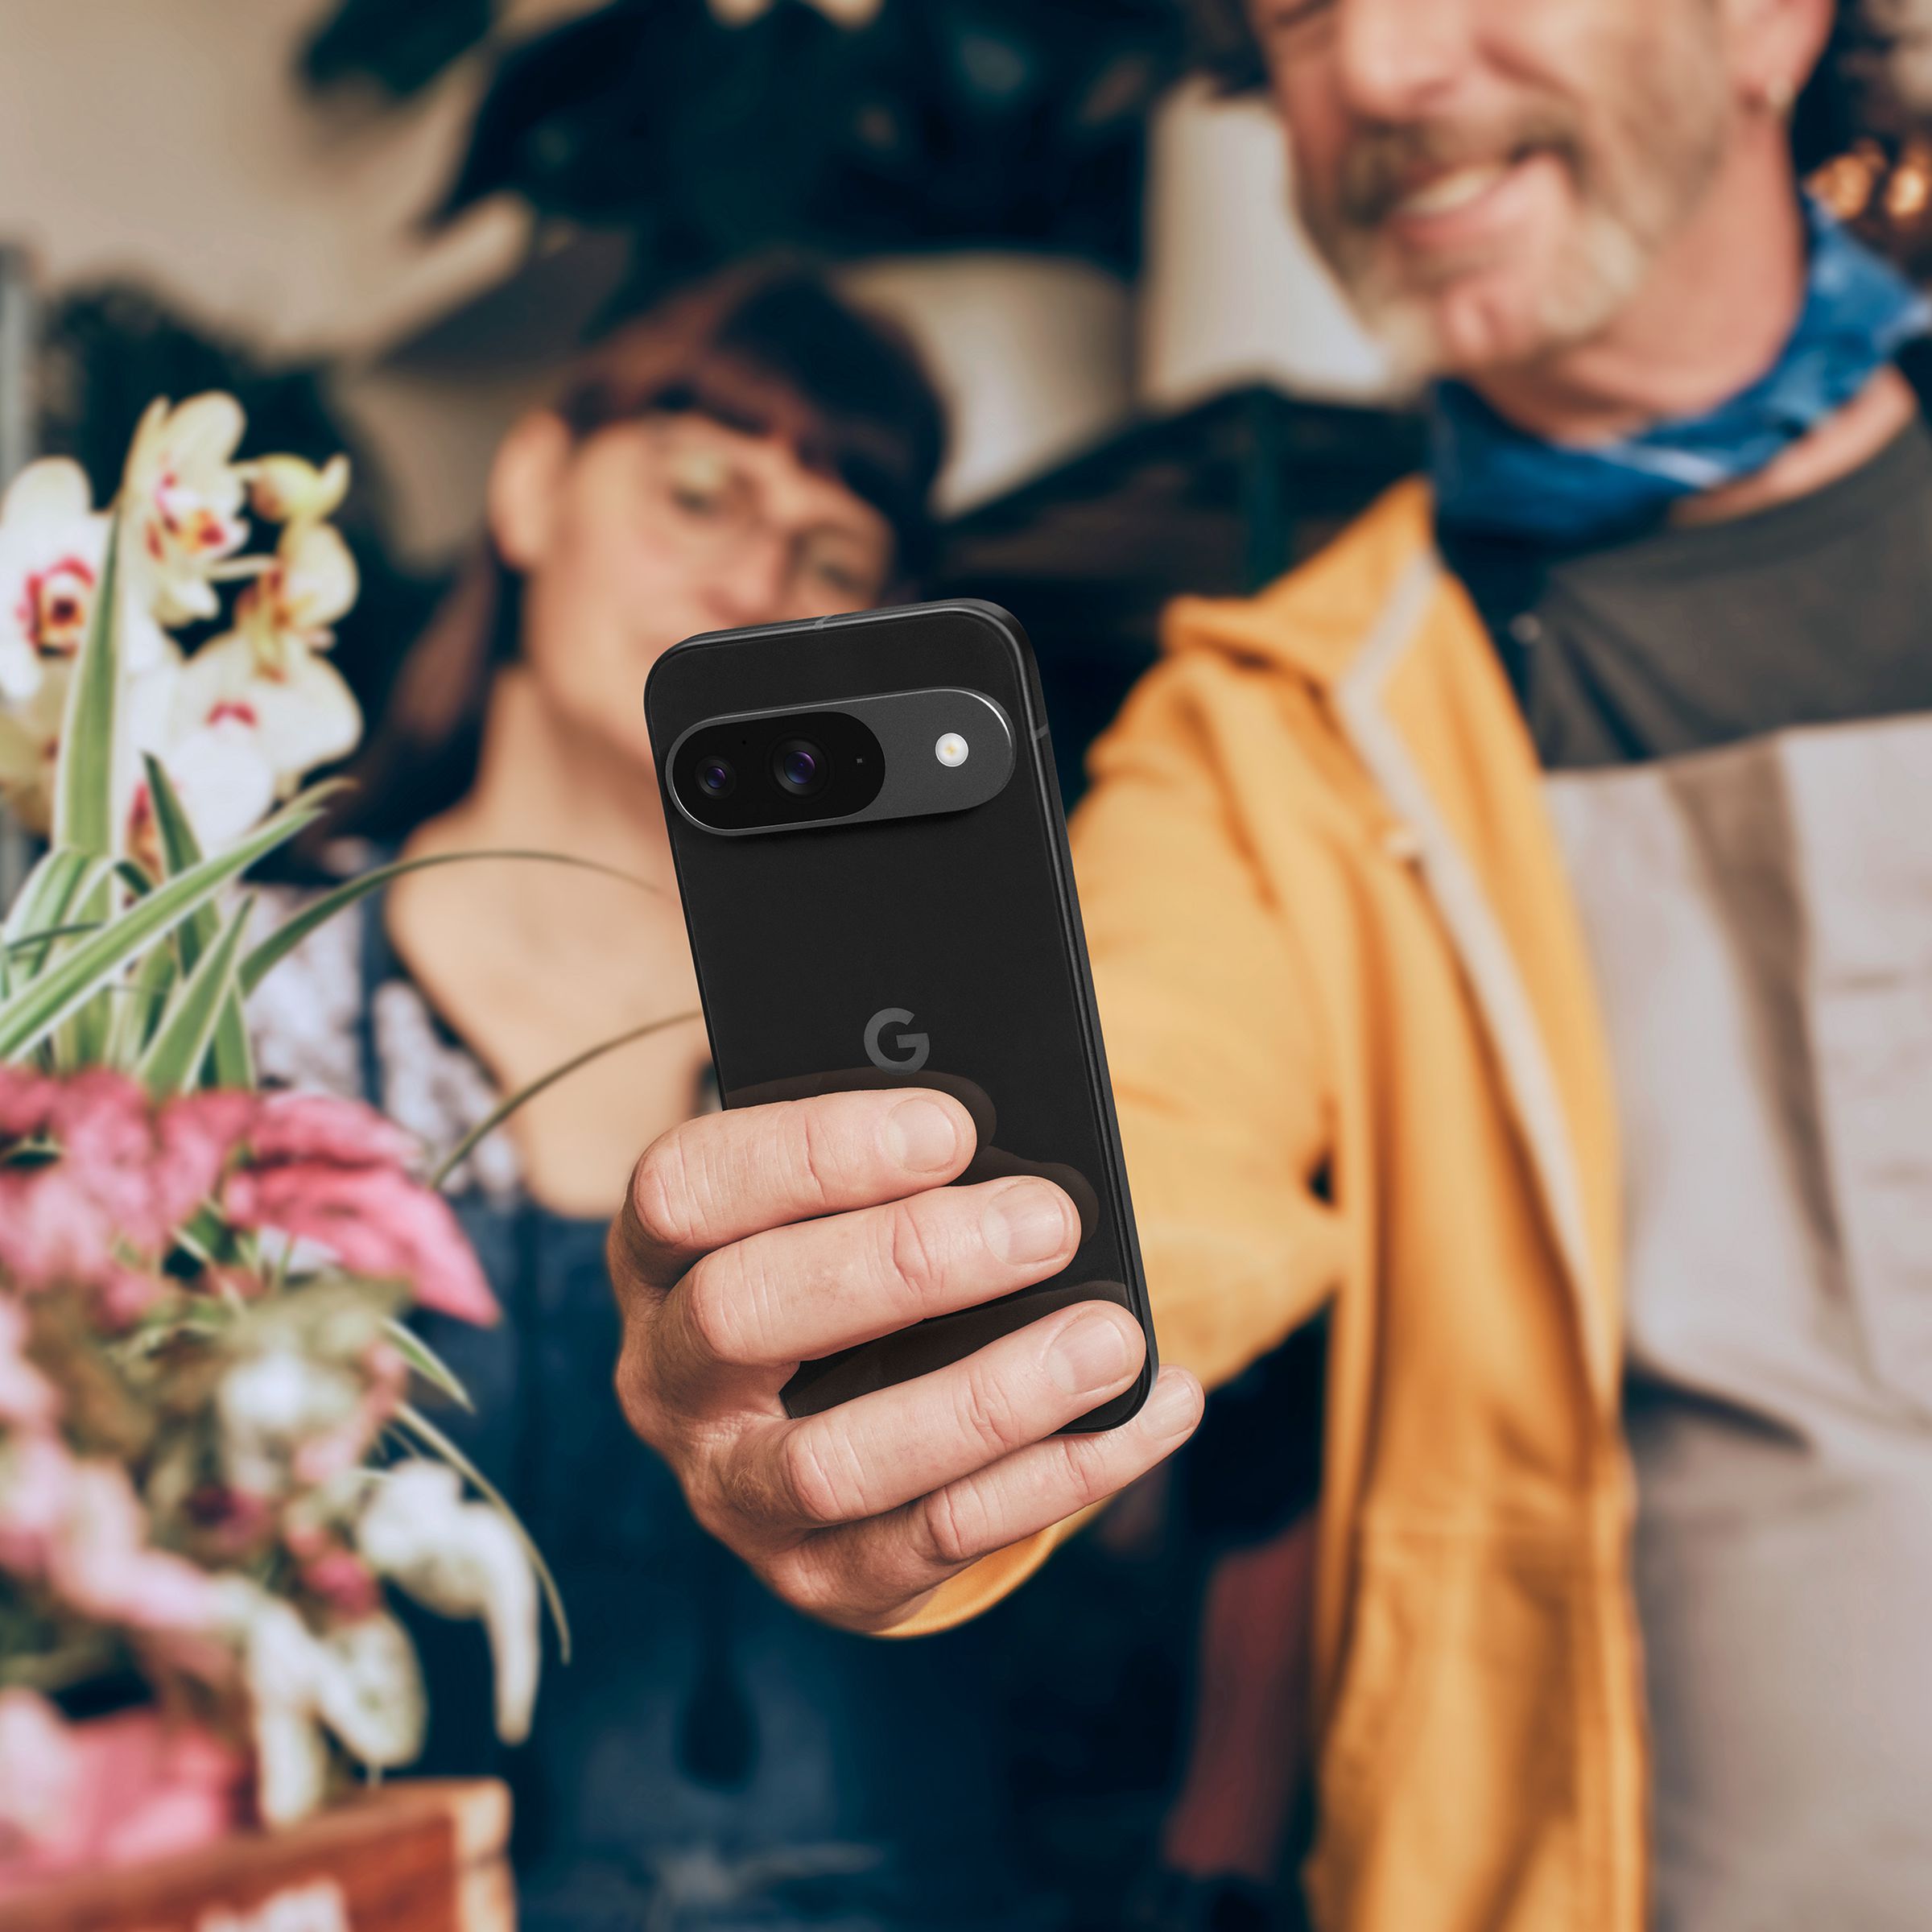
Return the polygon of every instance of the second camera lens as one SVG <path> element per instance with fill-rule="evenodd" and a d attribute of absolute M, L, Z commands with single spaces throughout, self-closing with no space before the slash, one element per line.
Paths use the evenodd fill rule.
<path fill-rule="evenodd" d="M 824 751 L 817 745 L 804 739 L 789 739 L 780 743 L 773 753 L 772 768 L 775 778 L 783 790 L 801 799 L 812 796 L 823 788 L 829 776 L 829 763 Z"/>
<path fill-rule="evenodd" d="M 729 762 L 720 758 L 713 757 L 702 760 L 696 767 L 697 782 L 705 795 L 712 799 L 724 799 L 734 789 L 736 782 L 735 772 Z"/>

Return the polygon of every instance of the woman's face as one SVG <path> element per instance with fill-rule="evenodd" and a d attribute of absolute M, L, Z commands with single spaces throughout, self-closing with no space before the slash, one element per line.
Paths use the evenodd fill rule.
<path fill-rule="evenodd" d="M 531 679 L 561 721 L 597 737 L 647 766 L 651 755 L 639 698 L 648 668 L 671 646 L 695 632 L 818 616 L 875 605 L 885 593 L 894 564 L 893 531 L 884 516 L 833 478 L 807 469 L 783 439 L 742 433 L 696 413 L 644 418 L 606 427 L 578 441 L 553 415 L 529 416 L 510 432 L 492 469 L 489 517 L 500 552 L 524 576 L 522 656 Z"/>

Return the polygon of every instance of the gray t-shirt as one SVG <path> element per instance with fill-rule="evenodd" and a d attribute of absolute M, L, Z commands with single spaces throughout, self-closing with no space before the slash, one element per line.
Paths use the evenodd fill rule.
<path fill-rule="evenodd" d="M 1596 972 L 1617 1076 L 1626 1175 L 1629 1435 L 1639 1484 L 1636 1574 L 1653 1726 L 1659 1932 L 1918 1932 L 1932 1925 L 1932 436 L 1917 422 L 1864 468 L 1806 499 L 1724 525 L 1676 529 L 1582 556 L 1445 545 L 1490 620 L 1537 741 Z"/>
<path fill-rule="evenodd" d="M 1444 538 L 1447 560 L 1476 597 L 1509 669 L 1546 770 L 1594 769 L 1692 753 L 1793 727 L 1870 719 L 1932 708 L 1932 428 L 1918 418 L 1872 460 L 1811 496 L 1729 522 L 1673 527 L 1605 549 L 1562 555 L 1528 545 Z"/>

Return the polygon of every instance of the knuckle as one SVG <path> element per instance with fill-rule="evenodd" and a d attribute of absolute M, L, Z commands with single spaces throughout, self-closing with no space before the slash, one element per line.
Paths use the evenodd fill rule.
<path fill-rule="evenodd" d="M 1120 1485 L 1123 1473 L 1115 1471 L 1107 1443 L 1092 1438 L 1063 1438 L 1059 1439 L 1061 1490 L 1067 1502 L 1066 1513 L 1071 1514 L 1107 1497 Z"/>
<path fill-rule="evenodd" d="M 742 1301 L 736 1289 L 739 1270 L 727 1260 L 730 1249 L 701 1260 L 685 1276 L 675 1293 L 682 1304 L 684 1325 L 696 1348 L 708 1360 L 725 1365 L 741 1365 L 747 1360 L 749 1350 Z"/>
<path fill-rule="evenodd" d="M 852 1484 L 834 1466 L 828 1452 L 832 1447 L 823 1430 L 799 1426 L 789 1430 L 780 1443 L 778 1461 L 781 1486 L 795 1515 L 809 1526 L 828 1527 L 844 1521 L 852 1513 L 848 1500 Z"/>
<path fill-rule="evenodd" d="M 960 1433 L 989 1460 L 1022 1446 L 1032 1438 L 1011 1388 L 981 1362 L 972 1361 L 958 1382 L 956 1397 L 956 1418 Z"/>
<path fill-rule="evenodd" d="M 848 1165 L 836 1129 L 823 1111 L 807 1105 L 795 1117 L 798 1126 L 795 1154 L 801 1174 L 820 1208 L 829 1208 L 840 1195 L 842 1173 Z"/>
<path fill-rule="evenodd" d="M 734 1550 L 739 1550 L 746 1539 L 746 1517 L 730 1492 L 730 1484 L 686 1483 L 687 1502 L 697 1524 L 707 1534 Z"/>
<path fill-rule="evenodd" d="M 659 1412 L 642 1339 L 628 1332 L 614 1365 L 613 1381 L 617 1402 L 627 1424 L 640 1439 L 655 1447 Z"/>
<path fill-rule="evenodd" d="M 687 1501 L 696 1520 L 708 1533 L 735 1549 L 752 1539 L 751 1533 L 770 1516 L 770 1484 L 759 1472 L 755 1458 L 746 1454 L 741 1443 L 737 1449 L 707 1458 L 696 1468 L 682 1472 Z"/>
<path fill-rule="evenodd" d="M 957 1569 L 985 1553 L 986 1518 L 976 1485 L 955 1483 L 929 1494 L 918 1507 L 918 1538 L 929 1561 L 942 1568 Z"/>
<path fill-rule="evenodd" d="M 698 1245 L 701 1220 L 694 1194 L 689 1150 L 682 1129 L 673 1129 L 654 1141 L 641 1157 L 634 1172 L 630 1199 L 632 1212 L 645 1237 L 657 1246 L 676 1251 Z"/>
<path fill-rule="evenodd" d="M 943 1246 L 934 1226 L 932 1212 L 924 1197 L 898 1203 L 881 1226 L 885 1285 L 898 1291 L 896 1297 L 914 1304 L 912 1313 L 939 1282 L 945 1271 Z"/>
<path fill-rule="evenodd" d="M 818 1546 L 809 1542 L 798 1546 L 766 1567 L 762 1574 L 767 1586 L 791 1608 L 813 1616 L 829 1620 L 844 1609 L 848 1594 L 843 1575 Z"/>
<path fill-rule="evenodd" d="M 772 1513 L 771 1482 L 756 1457 L 741 1448 L 738 1452 L 722 1458 L 709 1473 L 706 1503 L 720 1519 L 736 1525 L 766 1521 Z"/>

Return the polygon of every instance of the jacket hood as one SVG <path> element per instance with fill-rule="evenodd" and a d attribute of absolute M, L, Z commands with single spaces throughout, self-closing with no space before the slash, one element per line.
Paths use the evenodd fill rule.
<path fill-rule="evenodd" d="M 1170 605 L 1162 621 L 1162 646 L 1165 651 L 1219 650 L 1238 658 L 1285 666 L 1321 689 L 1332 687 L 1344 675 L 1375 627 L 1389 586 L 1414 555 L 1433 547 L 1433 493 L 1425 479 L 1407 478 L 1384 493 L 1329 547 L 1253 597 L 1241 598 L 1181 597 Z"/>

